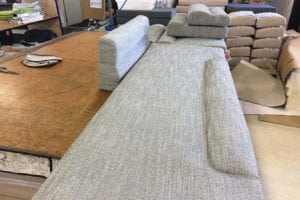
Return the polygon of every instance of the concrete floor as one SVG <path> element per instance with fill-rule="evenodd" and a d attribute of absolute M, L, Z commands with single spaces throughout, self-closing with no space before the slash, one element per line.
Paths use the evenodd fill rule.
<path fill-rule="evenodd" d="M 258 164 L 259 171 L 266 199 L 271 200 L 293 200 L 300 199 L 300 129 L 291 127 L 258 121 L 258 116 L 246 116 L 247 123 L 251 134 Z"/>

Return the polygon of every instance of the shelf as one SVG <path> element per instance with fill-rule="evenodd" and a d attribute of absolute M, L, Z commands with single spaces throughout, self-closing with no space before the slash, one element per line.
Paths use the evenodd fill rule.
<path fill-rule="evenodd" d="M 22 24 L 12 24 L 7 21 L 0 21 L 0 31 L 3 31 L 16 28 L 22 27 L 33 24 L 41 22 L 49 21 L 50 20 L 57 19 L 60 17 L 56 16 L 47 16 L 47 15 L 43 18 L 45 19 L 35 21 L 30 23 Z"/>

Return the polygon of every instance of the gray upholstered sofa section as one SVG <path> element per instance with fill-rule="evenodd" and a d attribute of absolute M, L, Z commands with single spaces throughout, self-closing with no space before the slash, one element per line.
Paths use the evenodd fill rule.
<path fill-rule="evenodd" d="M 111 91 L 115 89 L 121 80 L 134 64 L 142 55 L 149 46 L 149 42 L 147 34 L 149 29 L 149 21 L 147 17 L 143 16 L 138 16 L 132 20 L 124 25 L 101 38 L 99 42 L 100 54 L 100 89 Z"/>
<path fill-rule="evenodd" d="M 193 43 L 191 39 L 178 39 L 171 44 L 152 43 L 145 53 L 134 66 L 119 85 L 62 159 L 59 165 L 45 182 L 35 196 L 33 200 L 67 200 L 98 199 L 102 200 L 133 199 L 181 200 L 185 199 L 212 200 L 229 199 L 258 200 L 263 198 L 251 141 L 233 84 L 228 64 L 224 58 L 224 45 L 216 46 L 220 41 L 211 43 L 216 47 L 200 46 L 201 42 Z"/>
<path fill-rule="evenodd" d="M 183 13 L 178 13 L 172 18 L 167 27 L 167 31 L 168 35 L 176 37 L 182 37 L 203 38 L 208 38 L 219 39 L 226 38 L 228 29 L 225 27 L 204 26 L 192 26 L 188 25 L 187 20 L 187 15 Z"/>
<path fill-rule="evenodd" d="M 189 9 L 188 14 L 188 18 L 187 23 L 190 25 L 218 26 L 225 27 L 223 26 L 228 26 L 230 22 L 230 19 L 223 9 L 219 7 L 213 7 L 209 8 L 209 7 L 203 4 L 192 4 Z"/>

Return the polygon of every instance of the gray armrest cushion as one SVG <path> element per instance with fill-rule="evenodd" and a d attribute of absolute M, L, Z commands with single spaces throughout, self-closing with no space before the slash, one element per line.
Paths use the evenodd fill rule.
<path fill-rule="evenodd" d="M 215 26 L 219 26 L 223 27 L 229 25 L 230 20 L 228 16 L 223 9 L 218 7 L 214 7 L 208 8 L 206 5 L 202 4 L 194 4 L 190 6 L 188 14 L 188 24 L 191 25 L 200 25 Z"/>
<path fill-rule="evenodd" d="M 149 46 L 149 40 L 147 35 L 149 30 L 149 21 L 147 17 L 143 16 L 138 16 L 120 27 L 102 37 L 99 42 L 100 54 L 100 89 L 112 91 L 116 88 L 118 84 L 125 75 L 133 66 L 142 55 Z"/>

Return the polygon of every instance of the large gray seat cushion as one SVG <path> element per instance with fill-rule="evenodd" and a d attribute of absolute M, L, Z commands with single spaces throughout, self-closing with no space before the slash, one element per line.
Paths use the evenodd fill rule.
<path fill-rule="evenodd" d="M 114 30 L 109 34 L 107 34 L 101 38 L 99 42 L 100 54 L 100 89 L 111 91 L 114 90 L 125 75 L 137 61 L 142 55 L 149 46 L 149 42 L 147 34 L 149 29 L 149 21 L 147 17 L 143 16 L 138 16 L 126 24 Z"/>
<path fill-rule="evenodd" d="M 187 15 L 183 13 L 178 13 L 172 18 L 167 27 L 167 31 L 168 35 L 176 37 L 182 37 L 203 38 L 208 38 L 221 39 L 226 38 L 227 34 L 227 27 L 223 27 L 203 26 L 192 26 L 188 25 L 187 20 Z"/>
<path fill-rule="evenodd" d="M 188 18 L 187 23 L 190 25 L 219 26 L 223 27 L 229 25 L 230 19 L 223 9 L 219 7 L 212 7 L 210 8 L 203 4 L 192 4 L 189 9 L 188 14 Z"/>
<path fill-rule="evenodd" d="M 119 85 L 63 158 L 59 165 L 45 182 L 33 199 L 35 200 L 96 199 L 107 200 L 124 199 L 137 200 L 141 199 L 170 200 L 196 199 L 201 200 L 237 199 L 250 200 L 257 200 L 262 199 L 261 187 L 258 175 L 255 158 L 250 137 L 234 88 L 229 68 L 224 58 L 224 52 L 223 48 L 204 47 L 191 44 L 177 43 L 177 39 L 173 44 L 167 44 L 153 43 L 142 57 Z"/>

